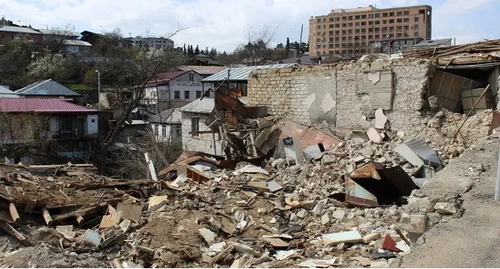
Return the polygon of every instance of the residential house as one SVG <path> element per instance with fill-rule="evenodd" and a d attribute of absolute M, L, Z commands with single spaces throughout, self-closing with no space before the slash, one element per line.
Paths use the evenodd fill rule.
<path fill-rule="evenodd" d="M 15 91 L 17 95 L 27 98 L 70 98 L 78 102 L 81 100 L 82 96 L 81 94 L 75 92 L 51 79 L 40 81 L 34 83 Z"/>
<path fill-rule="evenodd" d="M 134 38 L 128 38 L 130 41 L 133 47 L 148 48 L 164 49 L 169 48 L 174 48 L 174 41 L 170 39 L 162 37 L 144 37 L 138 36 Z"/>
<path fill-rule="evenodd" d="M 56 98 L 0 98 L 0 136 L 0 141 L 4 148 L 14 147 L 20 144 L 35 144 L 46 143 L 61 156 L 80 159 L 84 158 L 88 155 L 91 144 L 95 142 L 99 134 L 98 123 L 98 111 L 74 104 L 64 99 Z"/>
<path fill-rule="evenodd" d="M 0 98 L 19 98 L 19 96 L 17 94 L 10 90 L 8 86 L 6 86 L 0 85 Z"/>
<path fill-rule="evenodd" d="M 227 89 L 239 88 L 243 96 L 247 96 L 247 91 L 248 77 L 251 72 L 255 70 L 261 69 L 272 68 L 286 68 L 291 67 L 295 65 L 295 63 L 288 64 L 279 64 L 259 66 L 253 66 L 237 67 L 227 68 L 213 75 L 208 77 L 201 80 L 201 82 L 208 85 L 203 88 L 206 89 L 213 87 L 215 89 L 219 88 L 229 90 Z"/>
<path fill-rule="evenodd" d="M 205 78 L 214 74 L 227 68 L 226 66 L 219 66 L 213 65 L 215 66 L 207 65 L 183 65 L 178 68 L 181 71 L 187 71 L 192 70 L 203 76 Z"/>
<path fill-rule="evenodd" d="M 42 33 L 30 27 L 11 26 L 7 26 L 3 25 L 5 26 L 0 26 L 0 40 L 1 42 L 19 39 L 26 39 L 38 45 L 43 43 L 42 42 Z"/>
<path fill-rule="evenodd" d="M 208 135 L 207 134 L 201 135 L 197 132 L 204 131 L 211 131 L 205 123 L 215 106 L 214 98 L 209 97 L 205 97 L 196 100 L 180 108 L 182 119 L 181 123 L 182 129 L 182 148 L 185 150 L 200 151 L 217 155 L 222 155 L 221 146 L 221 140 L 218 134 Z"/>
<path fill-rule="evenodd" d="M 66 30 L 56 29 L 39 29 L 39 31 L 42 35 L 42 43 L 44 44 L 48 44 L 55 41 L 56 42 L 60 42 L 60 41 L 68 39 L 69 40 L 73 40 L 77 38 L 80 34 L 76 32 Z"/>
<path fill-rule="evenodd" d="M 169 142 L 169 143 L 182 141 L 182 114 L 179 108 L 171 108 L 160 113 L 152 117 L 149 121 L 152 130 L 157 142 Z"/>
<path fill-rule="evenodd" d="M 200 97 L 203 95 L 204 89 L 201 80 L 204 78 L 200 74 L 192 70 L 182 71 L 159 74 L 155 76 L 147 83 L 145 91 L 145 96 L 142 103 L 147 106 L 159 107 L 162 110 L 172 108 L 179 108 Z"/>
<path fill-rule="evenodd" d="M 78 40 L 64 39 L 62 45 L 62 53 L 68 54 L 72 54 L 83 55 L 90 53 L 92 46 L 89 42 Z"/>
<path fill-rule="evenodd" d="M 184 64 L 189 65 L 195 65 L 214 66 L 222 66 L 224 65 L 218 62 L 214 59 L 207 55 L 201 54 L 199 54 L 192 57 Z"/>

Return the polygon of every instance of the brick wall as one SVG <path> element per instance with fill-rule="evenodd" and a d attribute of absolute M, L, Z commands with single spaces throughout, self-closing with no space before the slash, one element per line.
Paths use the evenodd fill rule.
<path fill-rule="evenodd" d="M 364 115 L 370 115 L 376 108 L 383 108 L 391 121 L 391 126 L 405 130 L 411 130 L 411 122 L 418 117 L 418 112 L 426 102 L 424 98 L 434 68 L 430 61 L 420 60 L 414 61 L 404 60 L 390 62 L 354 63 L 343 63 L 335 65 L 309 66 L 299 66 L 291 68 L 254 70 L 249 76 L 248 83 L 248 97 L 251 105 L 264 105 L 269 107 L 270 114 L 279 115 L 286 115 L 290 118 L 301 123 L 308 124 L 326 122 L 340 128 L 358 128 L 360 118 Z"/>

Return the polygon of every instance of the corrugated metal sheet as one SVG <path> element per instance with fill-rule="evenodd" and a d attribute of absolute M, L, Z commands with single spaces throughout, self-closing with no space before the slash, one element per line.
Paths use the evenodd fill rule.
<path fill-rule="evenodd" d="M 403 143 L 405 144 L 417 154 L 420 158 L 424 160 L 426 164 L 430 162 L 432 166 L 436 167 L 440 167 L 441 166 L 441 162 L 436 152 L 431 148 L 421 139 L 415 138 L 413 138 Z"/>
<path fill-rule="evenodd" d="M 0 32 L 11 32 L 16 33 L 35 34 L 41 34 L 40 32 L 30 28 L 25 27 L 11 26 L 0 26 Z"/>
<path fill-rule="evenodd" d="M 229 72 L 229 81 L 246 81 L 250 73 L 251 72 L 258 69 L 277 68 L 287 68 L 294 67 L 295 63 L 292 64 L 276 64 L 272 65 L 254 66 L 241 67 L 229 68 L 223 70 L 217 73 L 202 80 L 202 82 L 214 82 L 223 81 L 228 78 L 228 70 Z"/>
<path fill-rule="evenodd" d="M 7 87 L 0 85 L 0 98 L 19 98 L 19 96 L 15 93 L 7 88 Z"/>
<path fill-rule="evenodd" d="M 23 95 L 48 96 L 81 96 L 81 95 L 62 85 L 58 83 L 51 79 L 46 80 L 37 82 L 15 91 L 16 94 Z"/>
<path fill-rule="evenodd" d="M 161 123 L 179 123 L 182 121 L 182 117 L 180 109 L 176 108 L 170 108 L 172 109 L 165 110 L 160 113 L 155 115 L 151 117 L 150 122 Z"/>
<path fill-rule="evenodd" d="M 197 99 L 184 106 L 180 109 L 181 112 L 200 113 L 206 114 L 210 114 L 214 108 L 215 105 L 214 98 L 204 97 L 206 98 L 201 99 Z"/>
<path fill-rule="evenodd" d="M 85 108 L 85 107 L 68 102 L 63 99 L 41 98 L 21 98 L 13 99 L 9 98 L 0 99 L 0 112 L 25 112 L 58 113 L 65 112 L 76 113 L 74 112 L 83 113 L 89 113 L 98 112 L 97 110 Z"/>
<path fill-rule="evenodd" d="M 227 69 L 227 67 L 223 66 L 212 66 L 184 65 L 185 66 L 180 66 L 179 69 L 185 71 L 192 70 L 202 75 L 212 75 L 225 69 Z"/>

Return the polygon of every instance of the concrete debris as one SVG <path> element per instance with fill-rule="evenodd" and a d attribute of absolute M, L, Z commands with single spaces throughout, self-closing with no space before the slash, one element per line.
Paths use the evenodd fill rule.
<path fill-rule="evenodd" d="M 451 159 L 459 157 L 468 147 L 463 145 L 483 136 L 483 125 L 489 112 L 473 115 L 461 131 L 466 139 L 452 141 L 448 134 L 456 129 L 454 122 L 465 118 L 457 113 L 443 112 L 439 115 L 422 115 L 422 122 L 415 122 L 413 129 L 391 130 L 393 114 L 387 110 L 372 111 L 359 121 L 363 130 L 348 130 L 345 136 L 325 124 L 324 128 L 305 126 L 290 121 L 282 122 L 274 117 L 242 117 L 250 107 L 230 107 L 226 111 L 238 116 L 230 119 L 243 129 L 213 124 L 218 128 L 227 128 L 221 136 L 230 155 L 225 157 L 196 152 L 185 152 L 171 165 L 159 173 L 157 182 L 150 180 L 117 180 L 89 172 L 85 175 L 78 173 L 77 166 L 51 168 L 49 172 L 37 172 L 44 169 L 8 164 L 0 165 L 0 223 L 11 243 L 8 251 L 39 249 L 47 245 L 81 258 L 91 251 L 105 263 L 127 268 L 155 267 L 246 267 L 387 267 L 392 259 L 412 251 L 405 236 L 424 233 L 427 229 L 459 212 L 460 204 L 426 195 L 419 187 L 426 186 L 419 178 L 430 182 Z M 474 177 L 484 173 L 486 165 L 472 163 L 462 171 L 463 178 Z M 470 189 L 473 179 L 456 180 Z M 219 119 L 228 119 L 228 114 L 216 112 Z M 479 129 L 478 134 L 466 131 L 470 129 Z M 342 142 L 333 132 L 346 140 Z"/>
<path fill-rule="evenodd" d="M 457 213 L 457 209 L 455 205 L 453 203 L 443 202 L 439 202 L 435 204 L 434 209 L 437 213 L 446 215 L 449 214 L 453 214 Z"/>
<path fill-rule="evenodd" d="M 343 243 L 353 243 L 362 242 L 363 240 L 362 236 L 361 235 L 358 231 L 351 231 L 347 232 L 344 232 L 328 234 L 322 235 L 322 241 L 325 246 L 333 245 Z"/>

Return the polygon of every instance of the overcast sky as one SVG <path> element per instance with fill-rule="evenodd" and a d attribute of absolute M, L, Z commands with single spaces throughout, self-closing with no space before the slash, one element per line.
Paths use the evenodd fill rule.
<path fill-rule="evenodd" d="M 120 27 L 123 36 L 164 36 L 175 31 L 178 27 L 186 28 L 172 38 L 177 45 L 187 44 L 214 47 L 220 50 L 233 51 L 238 44 L 245 43 L 247 30 L 251 27 L 262 27 L 267 26 L 275 31 L 274 44 L 285 42 L 287 36 L 292 41 L 299 41 L 300 29 L 304 23 L 303 41 L 308 41 L 308 18 L 315 15 L 325 15 L 333 8 L 353 8 L 372 4 L 380 8 L 426 4 L 433 6 L 433 24 L 432 35 L 433 39 L 455 37 L 458 44 L 500 37 L 500 27 L 497 23 L 500 9 L 500 0 L 328 0 L 157 0 L 0 0 L 0 15 L 19 24 L 29 24 L 36 28 L 68 28 L 73 29 L 78 32 L 85 30 L 100 32 L 108 32 Z"/>

